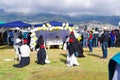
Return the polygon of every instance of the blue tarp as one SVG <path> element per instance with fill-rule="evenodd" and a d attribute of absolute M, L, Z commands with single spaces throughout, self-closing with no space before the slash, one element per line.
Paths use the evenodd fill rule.
<path fill-rule="evenodd" d="M 35 24 L 34 27 L 42 27 L 43 24 Z"/>
<path fill-rule="evenodd" d="M 73 27 L 73 24 L 69 24 L 70 27 Z"/>
<path fill-rule="evenodd" d="M 25 23 L 21 21 L 15 21 L 13 22 L 9 22 L 4 24 L 0 24 L 0 27 L 12 28 L 17 27 L 21 28 L 32 27 L 32 25 L 27 23 Z"/>
<path fill-rule="evenodd" d="M 62 26 L 64 24 L 62 22 L 52 21 L 51 22 L 47 22 L 52 26 Z M 73 27 L 73 24 L 69 24 L 70 27 Z"/>
<path fill-rule="evenodd" d="M 62 22 L 52 21 L 50 22 L 44 23 L 42 24 L 35 24 L 34 27 L 42 27 L 43 25 L 44 24 L 47 26 L 47 23 L 48 23 L 52 26 L 56 27 L 57 26 L 62 26 L 64 24 Z M 70 27 L 73 27 L 73 24 L 69 24 Z"/>
<path fill-rule="evenodd" d="M 62 22 L 50 21 L 52 22 L 47 22 L 52 26 L 62 26 L 63 23 Z"/>

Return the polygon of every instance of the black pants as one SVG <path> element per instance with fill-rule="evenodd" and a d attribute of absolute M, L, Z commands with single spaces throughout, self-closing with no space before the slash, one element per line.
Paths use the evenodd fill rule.
<path fill-rule="evenodd" d="M 19 64 L 12 65 L 17 68 L 21 68 L 25 66 L 29 65 L 30 61 L 30 57 L 21 57 L 21 60 Z"/>

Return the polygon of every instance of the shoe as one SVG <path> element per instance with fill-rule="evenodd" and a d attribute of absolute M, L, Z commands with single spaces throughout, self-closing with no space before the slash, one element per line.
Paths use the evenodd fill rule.
<path fill-rule="evenodd" d="M 103 57 L 102 59 L 107 59 L 107 57 Z"/>
<path fill-rule="evenodd" d="M 80 64 L 73 64 L 73 66 L 78 66 Z"/>

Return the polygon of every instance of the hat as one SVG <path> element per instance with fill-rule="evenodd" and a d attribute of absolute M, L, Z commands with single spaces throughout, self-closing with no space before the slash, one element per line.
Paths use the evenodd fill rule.
<path fill-rule="evenodd" d="M 22 40 L 18 38 L 17 40 L 16 38 L 16 43 L 22 42 L 20 41 Z"/>
<path fill-rule="evenodd" d="M 28 41 L 29 40 L 25 39 L 24 38 L 23 43 L 28 43 Z"/>

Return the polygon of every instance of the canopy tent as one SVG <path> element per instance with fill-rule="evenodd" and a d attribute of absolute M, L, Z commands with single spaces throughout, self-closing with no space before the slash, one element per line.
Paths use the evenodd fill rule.
<path fill-rule="evenodd" d="M 52 21 L 51 22 L 47 22 L 52 26 L 62 26 L 63 23 L 62 22 Z"/>
<path fill-rule="evenodd" d="M 5 24 L 5 22 L 1 21 L 0 20 L 0 25 Z M 4 29 L 0 28 L 0 32 L 3 32 L 3 30 Z"/>
<path fill-rule="evenodd" d="M 54 27 L 58 26 L 62 26 L 63 23 L 62 22 L 52 21 L 50 22 L 49 22 L 41 24 L 35 24 L 34 27 L 43 27 L 44 24 L 46 27 L 54 26 Z"/>
<path fill-rule="evenodd" d="M 0 24 L 4 24 L 5 22 L 0 21 Z"/>
<path fill-rule="evenodd" d="M 70 28 L 71 27 L 75 26 L 73 24 L 69 24 Z"/>
<path fill-rule="evenodd" d="M 25 23 L 21 21 L 13 21 L 15 22 L 10 22 L 2 24 L 0 24 L 0 27 L 11 28 L 20 27 L 18 28 L 23 28 L 32 27 L 32 25 L 27 23 Z"/>
<path fill-rule="evenodd" d="M 35 24 L 34 27 L 42 27 L 44 25 L 42 24 Z"/>

